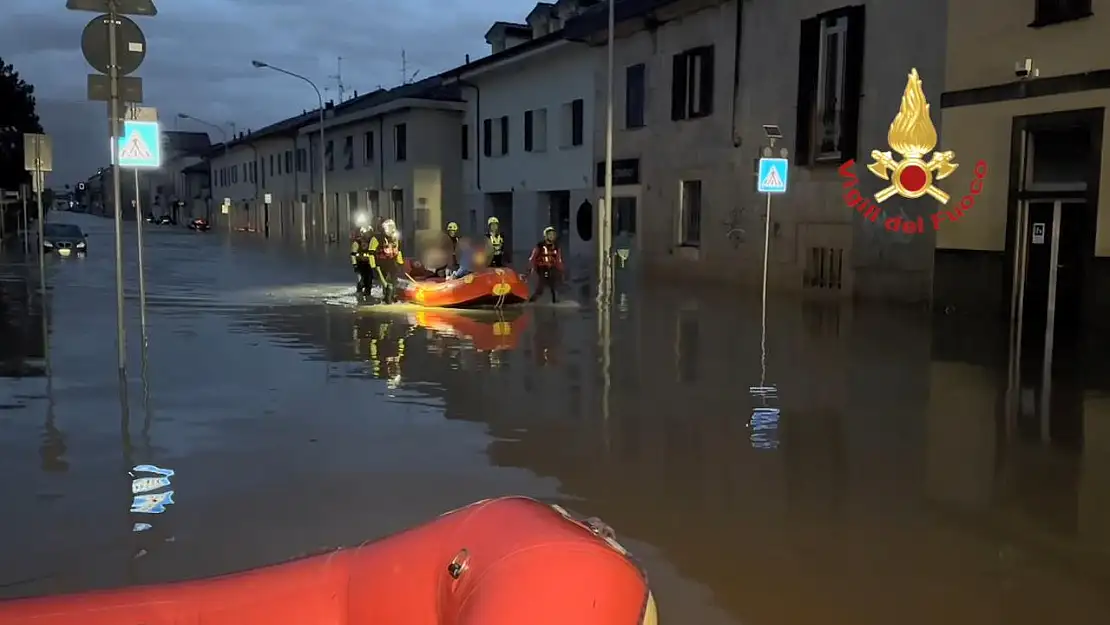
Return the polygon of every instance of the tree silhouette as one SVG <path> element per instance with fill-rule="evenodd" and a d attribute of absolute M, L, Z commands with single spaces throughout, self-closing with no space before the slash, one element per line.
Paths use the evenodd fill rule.
<path fill-rule="evenodd" d="M 0 189 L 15 190 L 22 184 L 29 184 L 31 180 L 29 173 L 24 170 L 23 133 L 42 133 L 43 129 L 35 110 L 34 87 L 23 80 L 11 64 L 7 64 L 0 57 Z M 6 210 L 0 214 L 7 222 L 5 231 L 11 232 L 16 212 L 12 210 Z"/>

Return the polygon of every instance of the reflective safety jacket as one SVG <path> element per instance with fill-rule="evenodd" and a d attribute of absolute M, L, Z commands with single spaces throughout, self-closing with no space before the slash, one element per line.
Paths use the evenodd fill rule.
<path fill-rule="evenodd" d="M 388 267 L 392 265 L 401 266 L 404 262 L 403 256 L 398 245 L 384 237 L 375 236 L 369 241 L 368 251 L 371 253 L 370 260 L 372 267 Z"/>
<path fill-rule="evenodd" d="M 529 260 L 532 267 L 538 271 L 548 271 L 555 269 L 562 271 L 563 267 L 563 262 L 560 250 L 556 244 L 542 241 L 537 244 L 533 250 Z"/>
<path fill-rule="evenodd" d="M 487 237 L 491 251 L 491 256 L 501 256 L 503 253 L 503 246 L 504 244 L 502 235 L 498 234 L 488 233 Z"/>
<path fill-rule="evenodd" d="M 370 241 L 364 238 L 359 238 L 352 241 L 350 254 L 352 265 L 356 265 L 360 262 L 372 262 L 373 251 L 370 248 Z"/>

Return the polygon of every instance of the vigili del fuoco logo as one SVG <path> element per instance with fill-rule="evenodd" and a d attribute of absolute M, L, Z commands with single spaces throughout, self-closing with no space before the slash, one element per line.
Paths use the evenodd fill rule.
<path fill-rule="evenodd" d="M 855 172 L 855 160 L 848 160 L 837 170 L 843 182 L 845 204 L 873 222 L 877 222 L 883 213 L 878 205 L 897 195 L 907 199 L 915 199 L 928 195 L 944 207 L 930 216 L 934 231 L 945 221 L 958 222 L 974 205 L 977 197 L 982 191 L 987 169 L 985 161 L 979 160 L 975 165 L 973 178 L 968 194 L 962 197 L 957 208 L 946 208 L 951 197 L 935 183 L 949 177 L 959 166 L 954 151 L 933 151 L 938 142 L 937 130 L 930 118 L 930 106 L 927 102 L 917 70 L 911 69 L 898 112 L 888 130 L 888 141 L 891 151 L 872 150 L 870 155 L 874 162 L 866 167 L 872 174 L 890 184 L 867 199 L 859 190 L 859 179 Z M 903 232 L 907 234 L 922 234 L 925 230 L 924 218 L 904 219 L 900 216 L 887 218 L 883 224 L 886 230 Z M 892 152 L 901 156 L 899 161 Z"/>

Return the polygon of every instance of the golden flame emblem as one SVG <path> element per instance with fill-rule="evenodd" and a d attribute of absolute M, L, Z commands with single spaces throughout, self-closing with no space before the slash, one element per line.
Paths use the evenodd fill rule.
<path fill-rule="evenodd" d="M 881 179 L 891 181 L 889 186 L 875 194 L 875 200 L 881 203 L 897 194 L 905 198 L 914 199 L 928 194 L 942 204 L 948 203 L 949 195 L 934 185 L 934 181 L 947 178 L 958 168 L 953 151 L 933 152 L 931 159 L 927 161 L 923 158 L 935 148 L 938 141 L 937 132 L 930 118 L 930 106 L 927 102 L 917 70 L 913 68 L 910 73 L 898 112 L 890 126 L 888 133 L 888 141 L 891 149 L 902 157 L 901 161 L 895 160 L 891 151 L 881 152 L 873 149 L 871 156 L 874 161 L 867 169 Z"/>

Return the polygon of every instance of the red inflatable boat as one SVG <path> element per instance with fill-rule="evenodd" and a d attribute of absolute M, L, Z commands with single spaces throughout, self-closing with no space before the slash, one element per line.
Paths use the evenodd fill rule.
<path fill-rule="evenodd" d="M 601 524 L 575 521 L 562 509 L 525 498 L 486 500 L 446 514 L 422 526 L 366 545 L 221 577 L 159 585 L 0 602 L 0 625 L 632 625 L 657 623 L 656 607 L 642 572 Z"/>

